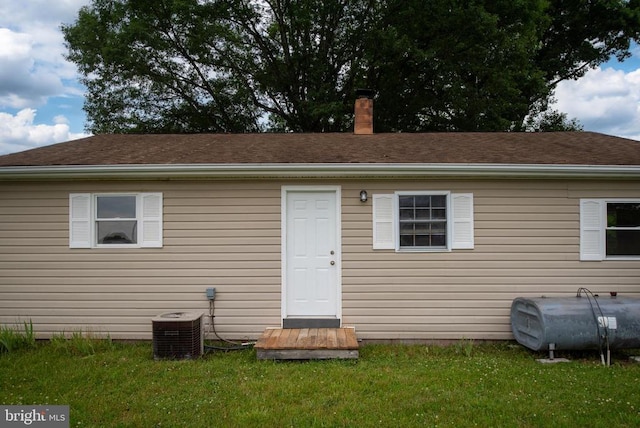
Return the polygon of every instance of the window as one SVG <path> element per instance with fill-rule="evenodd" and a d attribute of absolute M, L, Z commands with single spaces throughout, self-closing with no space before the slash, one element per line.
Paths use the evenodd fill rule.
<path fill-rule="evenodd" d="M 606 252 L 606 256 L 640 256 L 640 201 L 636 202 L 615 202 L 607 203 Z"/>
<path fill-rule="evenodd" d="M 398 251 L 448 251 L 454 249 L 470 249 L 474 248 L 473 229 L 473 194 L 452 194 L 448 192 L 409 192 L 401 191 L 394 194 L 373 194 L 373 249 L 394 249 Z"/>
<path fill-rule="evenodd" d="M 96 195 L 96 244 L 101 245 L 126 244 L 137 244 L 137 229 L 136 196 L 132 195 L 122 196 L 108 196 Z"/>
<path fill-rule="evenodd" d="M 584 261 L 598 261 L 610 258 L 640 258 L 640 200 L 620 200 L 582 199 L 580 203 L 580 259 Z"/>
<path fill-rule="evenodd" d="M 70 248 L 109 247 L 162 247 L 162 193 L 139 193 L 137 194 L 70 194 Z"/>
<path fill-rule="evenodd" d="M 398 194 L 399 218 L 399 249 L 421 248 L 442 249 L 447 249 L 447 195 L 432 195 L 428 194 L 410 195 Z"/>

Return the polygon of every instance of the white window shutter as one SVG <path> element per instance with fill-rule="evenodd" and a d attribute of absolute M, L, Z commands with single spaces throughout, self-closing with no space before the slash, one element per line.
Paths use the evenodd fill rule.
<path fill-rule="evenodd" d="M 451 194 L 451 209 L 452 211 L 451 218 L 453 222 L 452 231 L 452 240 L 451 249 L 474 249 L 474 237 L 473 194 Z"/>
<path fill-rule="evenodd" d="M 91 194 L 70 194 L 69 199 L 69 248 L 91 248 Z"/>
<path fill-rule="evenodd" d="M 372 198 L 373 214 L 373 249 L 395 249 L 394 204 L 394 194 L 374 194 Z"/>
<path fill-rule="evenodd" d="M 163 204 L 162 193 L 142 193 L 140 196 L 141 199 L 142 211 L 141 221 L 139 226 L 140 242 L 140 247 L 162 247 L 163 243 Z"/>
<path fill-rule="evenodd" d="M 604 243 L 605 214 L 604 210 L 605 204 L 603 200 L 581 199 L 580 202 L 580 261 L 600 261 L 604 259 L 605 246 Z"/>

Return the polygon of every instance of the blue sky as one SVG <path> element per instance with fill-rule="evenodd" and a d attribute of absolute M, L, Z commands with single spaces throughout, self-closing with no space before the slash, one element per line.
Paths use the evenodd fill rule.
<path fill-rule="evenodd" d="M 83 89 L 78 82 L 78 75 L 75 66 L 64 59 L 66 53 L 60 28 L 61 23 L 73 23 L 81 6 L 89 4 L 91 0 L 0 0 L 0 155 L 87 136 L 84 130 L 86 117 L 82 109 L 83 101 Z M 640 140 L 640 48 L 635 44 L 633 57 L 620 64 L 615 59 L 589 72 L 582 78 L 576 81 L 562 82 L 557 89 L 555 108 L 567 114 L 569 118 L 577 118 L 586 130 Z"/>

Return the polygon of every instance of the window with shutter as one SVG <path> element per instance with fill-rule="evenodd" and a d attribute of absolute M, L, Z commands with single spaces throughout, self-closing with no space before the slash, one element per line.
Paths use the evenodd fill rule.
<path fill-rule="evenodd" d="M 448 192 L 434 192 L 430 191 L 410 192 L 399 191 L 393 194 L 373 194 L 373 249 L 394 249 L 398 251 L 448 251 L 454 249 L 474 249 L 473 194 L 452 194 Z"/>
<path fill-rule="evenodd" d="M 619 259 L 630 258 L 637 259 L 640 255 L 640 200 L 581 199 L 580 204 L 580 261 L 601 261 L 607 259 Z"/>
<path fill-rule="evenodd" d="M 138 193 L 136 194 L 70 194 L 70 248 L 121 247 L 162 247 L 162 193 Z"/>

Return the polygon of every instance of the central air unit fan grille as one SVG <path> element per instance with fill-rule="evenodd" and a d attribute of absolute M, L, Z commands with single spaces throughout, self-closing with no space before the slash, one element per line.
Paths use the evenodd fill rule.
<path fill-rule="evenodd" d="M 202 313 L 193 313 L 176 312 L 162 314 L 152 319 L 153 341 L 153 350 L 155 359 L 193 359 L 203 354 L 203 340 L 202 317 Z"/>

